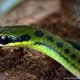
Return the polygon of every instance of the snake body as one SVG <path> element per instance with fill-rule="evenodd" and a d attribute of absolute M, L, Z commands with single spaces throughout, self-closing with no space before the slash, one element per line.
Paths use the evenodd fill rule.
<path fill-rule="evenodd" d="M 6 46 L 12 47 L 10 46 L 22 47 L 26 47 L 34 49 L 47 55 L 54 59 L 61 64 L 73 74 L 77 77 L 80 78 L 80 51 L 73 47 L 72 45 L 65 41 L 61 38 L 57 36 L 56 35 L 49 32 L 48 31 L 37 28 L 35 28 L 31 26 L 7 26 L 3 28 L 0 28 L 0 46 L 5 47 L 3 46 L 7 47 Z M 0 0 L 0 17 L 1 17 L 16 5 L 23 1 L 24 0 Z M 80 19 L 78 16 L 77 21 L 79 21 Z M 75 1 L 79 1 L 77 0 L 72 0 Z M 76 12 L 79 13 L 79 10 Z M 60 1 L 64 1 L 66 0 L 62 0 Z M 78 3 L 73 2 L 76 4 Z M 74 9 L 76 8 L 71 8 Z M 79 16 L 79 14 L 77 15 Z"/>
<path fill-rule="evenodd" d="M 13 46 L 16 47 L 14 46 L 19 47 L 27 47 L 38 51 L 49 56 L 54 59 L 61 64 L 68 70 L 77 77 L 80 78 L 80 51 L 70 44 L 54 34 L 53 34 L 50 32 L 49 31 L 38 28 L 34 28 L 34 26 L 22 25 L 18 25 L 16 26 L 8 26 L 0 28 L 0 46 L 4 47 L 8 46 L 9 47 Z"/>

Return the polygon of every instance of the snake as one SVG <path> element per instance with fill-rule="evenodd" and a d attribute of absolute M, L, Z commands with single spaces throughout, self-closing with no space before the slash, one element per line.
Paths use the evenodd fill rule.
<path fill-rule="evenodd" d="M 30 48 L 43 53 L 44 54 L 45 54 L 54 59 L 62 65 L 75 76 L 80 79 L 80 50 L 76 48 L 70 43 L 66 41 L 60 37 L 46 30 L 44 30 L 40 28 L 35 28 L 34 26 L 28 25 L 19 25 L 15 26 L 7 26 L 0 28 L 0 47 L 25 47 Z M 72 12 L 70 16 L 72 16 L 73 20 L 75 18 L 78 23 L 80 20 L 79 14 L 80 16 L 79 9 L 80 11 L 79 6 L 79 2 L 80 2 L 79 0 L 60 0 L 62 1 L 62 5 L 65 7 L 65 10 L 71 10 L 67 12 L 71 12 L 70 11 Z M 24 0 L 0 0 L 0 18 L 10 11 L 13 7 L 22 2 Z M 69 1 L 71 2 L 72 1 L 73 3 L 68 3 Z M 65 3 L 66 1 L 66 5 L 63 5 Z M 67 4 L 70 6 L 68 8 Z M 70 5 L 73 4 L 72 6 Z"/>
<path fill-rule="evenodd" d="M 23 47 L 32 49 L 42 53 L 54 59 L 58 62 L 63 66 L 75 76 L 80 79 L 80 50 L 79 50 L 73 46 L 73 45 L 66 41 L 62 38 L 54 34 L 47 30 L 32 26 L 33 25 L 17 25 L 13 26 L 5 26 L 0 28 L 0 47 Z"/>

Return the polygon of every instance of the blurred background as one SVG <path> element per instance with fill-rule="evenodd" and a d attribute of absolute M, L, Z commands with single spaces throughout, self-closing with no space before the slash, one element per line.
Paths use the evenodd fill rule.
<path fill-rule="evenodd" d="M 2 15 L 4 16 L 0 18 L 0 26 L 15 25 L 35 25 L 35 27 L 40 27 L 48 30 L 55 34 L 60 36 L 66 40 L 78 42 L 80 41 L 80 1 L 78 0 L 23 0 L 21 3 L 15 6 L 10 7 L 10 10 L 6 12 L 8 13 L 4 15 L 0 12 L 1 13 L 0 15 Z M 68 78 L 75 78 L 72 74 L 67 71 L 67 70 L 54 60 L 45 55 L 41 54 L 40 53 L 30 49 L 18 48 L 1 48 L 0 51 L 0 80 L 60 80 Z M 4 6 L 0 1 L 0 9 L 2 5 Z M 9 0 L 3 0 L 6 1 L 11 1 Z M 15 0 L 17 1 L 19 0 Z"/>

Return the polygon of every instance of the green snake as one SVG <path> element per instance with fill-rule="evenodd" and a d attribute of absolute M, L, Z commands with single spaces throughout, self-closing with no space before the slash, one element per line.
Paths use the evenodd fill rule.
<path fill-rule="evenodd" d="M 3 28 L 0 28 L 0 45 L 1 47 L 5 47 L 9 46 L 9 47 L 13 46 L 16 47 L 14 46 L 19 47 L 25 47 L 37 50 L 37 51 L 42 52 L 42 53 L 47 55 L 54 59 L 61 64 L 68 70 L 73 74 L 80 79 L 80 51 L 77 49 L 72 45 L 61 38 L 57 36 L 54 34 L 53 34 L 46 30 L 38 29 L 40 28 L 35 28 L 32 26 L 26 26 L 22 25 L 24 26 L 7 26 Z M 24 0 L 0 0 L 0 17 L 4 16 L 4 15 L 16 5 L 23 1 Z"/>
<path fill-rule="evenodd" d="M 25 47 L 33 49 L 37 51 L 42 52 L 42 53 L 47 55 L 54 59 L 61 64 L 68 70 L 77 77 L 80 78 L 80 51 L 73 46 L 72 45 L 61 38 L 50 32 L 49 31 L 38 28 L 33 27 L 35 26 L 25 25 L 18 25 L 16 26 L 8 26 L 0 28 L 0 47 Z"/>

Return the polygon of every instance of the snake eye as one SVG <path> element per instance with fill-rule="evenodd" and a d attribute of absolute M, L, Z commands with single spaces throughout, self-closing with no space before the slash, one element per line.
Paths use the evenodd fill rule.
<path fill-rule="evenodd" d="M 3 44 L 7 44 L 9 41 L 9 37 L 5 35 L 1 35 L 3 36 L 0 36 L 0 43 Z"/>

